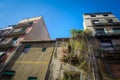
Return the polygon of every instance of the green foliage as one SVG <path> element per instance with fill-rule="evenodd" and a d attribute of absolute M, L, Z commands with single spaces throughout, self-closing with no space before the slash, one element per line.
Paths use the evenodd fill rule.
<path fill-rule="evenodd" d="M 72 49 L 74 50 L 78 50 L 83 48 L 83 44 L 79 41 L 71 39 L 69 43 Z"/>
<path fill-rule="evenodd" d="M 61 61 L 68 62 L 69 61 L 69 57 L 65 56 L 61 59 Z"/>
<path fill-rule="evenodd" d="M 81 74 L 87 75 L 87 69 L 88 71 L 87 66 L 88 68 L 87 61 L 85 60 L 82 62 L 81 62 L 80 66 L 79 66 Z"/>
<path fill-rule="evenodd" d="M 78 34 L 76 32 L 76 37 L 72 38 L 69 43 L 73 51 L 71 52 L 77 54 L 80 60 L 81 59 L 86 59 L 84 58 L 89 57 L 89 50 L 87 49 L 91 49 L 89 47 L 89 39 L 91 35 L 91 31 L 87 29 L 83 31 Z M 78 31 L 79 33 L 79 30 L 77 30 L 73 29 L 73 32 Z"/>
<path fill-rule="evenodd" d="M 64 74 L 64 80 L 79 80 L 80 72 L 74 71 L 65 71 Z"/>
<path fill-rule="evenodd" d="M 72 29 L 71 32 L 73 39 L 72 37 L 69 43 L 72 49 L 71 48 L 72 51 L 71 52 L 72 56 L 73 54 L 77 54 L 77 56 L 79 60 L 80 66 L 79 65 L 80 72 L 83 77 L 83 80 L 87 80 L 88 73 L 89 74 L 92 70 L 91 65 L 91 61 L 88 60 L 90 60 L 91 50 L 92 52 L 92 47 L 90 47 L 90 41 L 92 34 L 92 32 L 91 31 L 87 29 L 83 31 L 81 30 Z"/>
<path fill-rule="evenodd" d="M 72 29 L 70 32 L 72 36 L 72 37 L 76 37 L 77 35 L 82 33 L 83 31 L 84 30 L 76 29 Z"/>
<path fill-rule="evenodd" d="M 92 35 L 92 33 L 89 29 L 83 30 L 85 31 L 78 29 L 71 29 L 70 34 L 71 32 L 72 37 L 75 37 L 79 36 L 84 37 L 88 37 Z"/>

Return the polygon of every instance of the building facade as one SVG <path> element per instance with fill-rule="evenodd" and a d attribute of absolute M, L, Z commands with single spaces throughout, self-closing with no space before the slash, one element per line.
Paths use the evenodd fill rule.
<path fill-rule="evenodd" d="M 50 40 L 50 38 L 44 22 L 42 17 L 38 17 L 21 20 L 18 24 L 8 27 L 10 28 L 2 29 L 0 31 L 0 80 L 51 80 L 64 79 L 66 73 L 67 75 L 68 73 L 66 80 L 72 75 L 71 79 L 74 80 L 84 79 L 79 69 L 77 69 L 79 64 L 81 64 L 77 56 L 72 54 L 70 54 L 72 49 L 72 48 L 69 43 L 72 38 L 59 38 L 55 40 Z M 92 33 L 92 37 L 90 41 L 93 46 L 93 53 L 88 61 L 92 62 L 92 64 L 88 65 L 91 67 L 89 72 L 90 74 L 86 76 L 88 80 L 119 80 L 120 78 L 120 21 L 110 12 L 103 12 L 101 13 L 87 13 L 83 15 L 84 19 L 84 29 L 88 29 L 93 32 Z M 86 72 L 88 72 L 86 69 L 85 67 Z M 91 45 L 89 48 L 91 49 Z M 74 53 L 76 53 L 75 50 Z M 88 43 L 87 46 L 89 45 Z M 87 68 L 89 71 L 88 67 Z"/>
<path fill-rule="evenodd" d="M 16 52 L 21 45 L 21 43 L 20 42 L 24 40 L 24 41 L 43 40 L 50 40 L 50 37 L 44 22 L 43 17 L 39 16 L 40 17 L 29 18 L 22 20 L 17 24 L 16 25 L 12 25 L 9 27 L 5 29 L 1 29 L 0 32 L 0 72 L 4 67 L 11 59 L 16 53 Z"/>
<path fill-rule="evenodd" d="M 7 64 L 2 71 L 0 75 L 0 80 L 48 80 L 49 73 L 49 69 L 48 69 L 50 64 L 51 58 L 53 54 L 55 47 L 55 41 L 53 40 L 46 40 L 42 41 L 22 41 L 22 47 L 21 45 L 12 59 L 11 59 L 9 63 L 7 63 Z"/>
<path fill-rule="evenodd" d="M 120 20 L 119 20 L 110 12 L 104 12 L 102 13 L 87 13 L 83 15 L 84 19 L 84 24 L 83 22 L 84 28 L 84 29 L 88 29 L 92 31 L 92 36 L 93 34 L 94 40 L 92 44 L 94 45 L 94 47 L 93 62 L 95 67 L 94 68 L 95 80 L 114 80 L 112 79 L 119 80 L 120 78 Z"/>

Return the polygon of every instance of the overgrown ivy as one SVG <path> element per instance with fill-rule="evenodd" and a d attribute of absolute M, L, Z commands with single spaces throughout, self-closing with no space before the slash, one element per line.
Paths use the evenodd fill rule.
<path fill-rule="evenodd" d="M 79 61 L 78 64 L 79 62 L 79 67 L 81 75 L 83 76 L 83 80 L 87 80 L 87 78 L 88 74 L 92 71 L 91 68 L 91 63 L 90 59 L 92 47 L 90 45 L 90 39 L 92 35 L 91 31 L 87 29 L 83 31 L 83 30 L 76 29 L 72 29 L 71 32 L 72 37 L 69 42 L 69 46 L 72 48 L 70 48 L 71 50 L 67 52 L 71 52 L 68 54 L 72 56 L 71 57 L 74 55 L 78 55 L 77 56 L 79 60 Z M 70 61 L 72 61 L 71 58 Z"/>

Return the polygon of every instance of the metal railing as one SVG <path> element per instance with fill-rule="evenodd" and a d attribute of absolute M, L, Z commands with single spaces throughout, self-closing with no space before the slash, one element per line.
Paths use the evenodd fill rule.
<path fill-rule="evenodd" d="M 120 26 L 120 22 L 99 22 L 95 23 L 94 21 L 92 22 L 94 26 Z"/>
<path fill-rule="evenodd" d="M 24 32 L 26 31 L 21 31 L 23 30 L 17 31 L 14 30 L 8 33 L 4 33 L 3 36 L 18 36 L 26 33 Z"/>
<path fill-rule="evenodd" d="M 113 30 L 113 32 L 109 32 L 101 31 L 96 31 L 95 35 L 99 35 L 97 36 L 104 35 L 119 35 L 120 34 L 120 30 Z"/>
<path fill-rule="evenodd" d="M 10 39 L 1 41 L 0 44 L 0 48 L 3 49 L 7 49 L 11 47 L 13 42 L 12 38 Z"/>
<path fill-rule="evenodd" d="M 28 21 L 30 22 L 20 23 L 12 27 L 15 29 L 15 28 L 28 27 L 30 26 L 34 23 L 32 21 Z"/>

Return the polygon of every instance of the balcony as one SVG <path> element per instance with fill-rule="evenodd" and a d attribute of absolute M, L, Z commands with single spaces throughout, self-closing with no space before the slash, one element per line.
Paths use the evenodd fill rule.
<path fill-rule="evenodd" d="M 120 57 L 120 49 L 120 45 L 114 45 L 112 46 L 101 46 L 99 49 L 100 55 L 102 52 L 102 55 L 107 56 L 115 56 L 116 55 L 118 57 Z M 118 56 L 118 55 L 119 55 L 119 56 Z"/>
<path fill-rule="evenodd" d="M 114 32 L 112 33 L 116 34 L 120 34 L 120 30 L 113 30 Z"/>
<path fill-rule="evenodd" d="M 110 38 L 114 37 L 112 38 L 120 37 L 120 30 L 113 30 L 113 32 L 109 32 L 101 31 L 96 31 L 95 34 L 96 37 L 112 37 Z"/>
<path fill-rule="evenodd" d="M 33 23 L 31 20 L 30 22 L 20 23 L 12 27 L 15 29 L 24 27 L 28 27 L 32 25 Z"/>
<path fill-rule="evenodd" d="M 107 34 L 103 31 L 96 31 L 95 35 L 104 35 Z"/>
<path fill-rule="evenodd" d="M 0 49 L 5 50 L 9 49 L 12 45 L 13 41 L 12 38 L 10 39 L 6 39 L 0 42 Z"/>
<path fill-rule="evenodd" d="M 7 32 L 3 33 L 3 36 L 8 36 L 6 37 L 15 36 L 19 36 L 23 34 L 25 34 L 26 27 L 22 28 L 15 29 L 11 31 L 6 33 Z"/>
<path fill-rule="evenodd" d="M 103 26 L 120 26 L 120 22 L 95 22 L 93 20 L 92 24 L 96 27 Z"/>
<path fill-rule="evenodd" d="M 118 56 L 120 54 L 118 52 L 113 49 L 115 48 L 108 48 L 110 49 L 106 48 L 108 49 L 104 48 L 101 47 L 98 51 L 98 54 L 97 52 L 96 57 L 101 58 L 105 58 L 105 59 L 110 57 L 114 58 L 114 56 Z"/>

